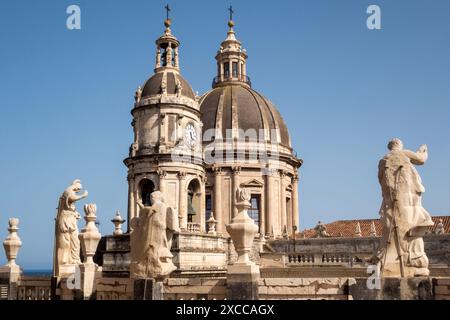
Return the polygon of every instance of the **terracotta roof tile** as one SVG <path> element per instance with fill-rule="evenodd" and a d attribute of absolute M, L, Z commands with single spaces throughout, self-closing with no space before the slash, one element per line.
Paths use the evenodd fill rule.
<path fill-rule="evenodd" d="M 379 219 L 358 219 L 356 220 L 340 220 L 325 224 L 327 233 L 333 237 L 358 237 L 355 235 L 356 227 L 358 222 L 360 223 L 361 231 L 363 237 L 371 237 L 371 225 L 374 221 L 377 236 L 380 236 L 382 232 L 382 228 L 381 223 Z M 443 221 L 445 233 L 450 233 L 450 216 L 433 216 L 432 219 L 436 224 L 430 228 L 430 232 L 434 232 L 436 230 L 439 219 L 442 219 Z M 313 238 L 316 233 L 313 227 L 312 229 L 307 229 L 297 234 L 296 238 Z"/>

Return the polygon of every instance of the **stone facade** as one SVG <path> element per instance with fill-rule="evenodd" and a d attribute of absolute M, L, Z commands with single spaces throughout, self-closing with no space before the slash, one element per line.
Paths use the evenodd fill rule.
<path fill-rule="evenodd" d="M 213 91 L 201 97 L 195 96 L 189 84 L 180 74 L 178 50 L 180 43 L 170 31 L 171 20 L 166 20 L 166 31 L 157 41 L 155 72 L 136 93 L 134 106 L 132 110 L 134 139 L 125 163 L 128 168 L 128 223 L 139 214 L 138 202 L 149 202 L 148 195 L 156 189 L 166 194 L 167 205 L 178 209 L 181 230 L 186 231 L 193 229 L 206 232 L 206 221 L 212 211 L 217 222 L 217 234 L 227 235 L 225 228 L 237 214 L 235 192 L 236 188 L 243 187 L 249 190 L 252 196 L 252 211 L 256 218 L 260 233 L 279 239 L 284 233 L 291 234 L 298 225 L 298 169 L 303 162 L 294 155 L 286 125 L 276 108 L 271 102 L 252 89 L 246 70 L 247 54 L 243 51 L 241 43 L 237 40 L 232 25 L 216 57 L 219 72 L 213 84 Z M 258 135 L 251 137 L 245 135 L 251 131 Z M 256 118 L 262 118 L 259 122 L 251 122 Z M 242 135 L 240 130 L 246 130 Z"/>

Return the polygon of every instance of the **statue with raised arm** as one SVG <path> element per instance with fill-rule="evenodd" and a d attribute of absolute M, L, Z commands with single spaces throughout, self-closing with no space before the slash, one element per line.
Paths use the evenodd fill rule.
<path fill-rule="evenodd" d="M 380 211 L 383 232 L 379 250 L 377 256 L 383 277 L 401 277 L 424 276 L 429 275 L 428 260 L 424 248 L 423 236 L 433 223 L 430 215 L 422 206 L 421 199 L 425 189 L 414 165 L 423 165 L 428 157 L 427 145 L 422 145 L 417 152 L 403 149 L 403 143 L 398 139 L 392 139 L 388 145 L 389 153 L 382 158 L 379 163 L 378 178 L 381 187 L 383 200 Z"/>
<path fill-rule="evenodd" d="M 169 276 L 171 272 L 177 269 L 172 260 L 171 246 L 173 233 L 179 231 L 178 222 L 178 214 L 176 210 L 166 205 L 163 194 L 159 191 L 154 191 L 151 195 L 151 207 L 138 202 L 140 208 L 139 217 L 133 218 L 131 222 L 132 231 L 131 234 L 131 258 L 130 273 L 132 278 L 152 278 L 161 280 Z"/>
<path fill-rule="evenodd" d="M 55 220 L 55 242 L 54 275 L 58 277 L 62 275 L 61 268 L 63 266 L 77 265 L 81 263 L 80 256 L 80 243 L 78 235 L 79 233 L 77 223 L 81 216 L 76 210 L 75 203 L 76 202 L 88 196 L 88 192 L 86 190 L 82 195 L 78 194 L 82 189 L 81 181 L 77 179 L 64 191 L 59 200 L 56 219 Z"/>

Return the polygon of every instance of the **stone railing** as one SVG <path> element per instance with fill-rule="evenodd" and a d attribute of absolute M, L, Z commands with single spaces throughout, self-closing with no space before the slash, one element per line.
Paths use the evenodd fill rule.
<path fill-rule="evenodd" d="M 270 247 L 270 252 L 283 255 L 283 260 L 285 265 L 293 266 L 304 265 L 331 265 L 354 266 L 358 267 L 367 265 L 369 260 L 378 249 L 380 237 L 354 237 L 352 238 L 322 238 L 287 240 L 272 240 L 268 241 L 266 247 Z M 438 235 L 429 234 L 424 237 L 425 250 L 430 261 L 430 267 L 445 267 L 450 265 L 450 234 Z"/>
<path fill-rule="evenodd" d="M 0 300 L 8 300 L 9 286 L 6 284 L 0 284 Z"/>
<path fill-rule="evenodd" d="M 295 253 L 291 254 L 288 254 L 287 257 L 287 261 L 285 261 L 289 264 L 314 264 L 315 261 L 314 256 L 315 255 L 309 254 L 304 254 Z"/>
<path fill-rule="evenodd" d="M 357 265 L 359 266 L 367 264 L 367 262 L 371 256 L 367 254 L 358 254 L 336 253 L 319 253 L 315 254 L 309 253 L 286 253 L 284 260 L 287 266 L 304 265 L 339 265 L 353 267 L 351 266 Z"/>
<path fill-rule="evenodd" d="M 17 300 L 51 300 L 51 281 L 50 277 L 36 277 L 24 276 L 19 283 L 17 290 Z"/>
<path fill-rule="evenodd" d="M 200 233 L 201 231 L 200 224 L 196 223 L 189 223 L 191 222 L 187 223 L 187 232 L 192 233 Z"/>

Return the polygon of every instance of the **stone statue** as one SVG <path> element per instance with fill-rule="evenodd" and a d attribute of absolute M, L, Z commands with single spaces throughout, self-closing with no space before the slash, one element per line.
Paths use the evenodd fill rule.
<path fill-rule="evenodd" d="M 135 102 L 138 103 L 140 102 L 142 95 L 142 90 L 141 86 L 139 86 L 136 91 L 135 94 Z"/>
<path fill-rule="evenodd" d="M 173 54 L 171 46 L 169 45 L 166 49 L 166 66 L 173 66 Z"/>
<path fill-rule="evenodd" d="M 424 250 L 423 236 L 433 223 L 429 213 L 422 207 L 421 198 L 422 194 L 425 190 L 420 177 L 414 165 L 423 165 L 428 157 L 427 145 L 423 145 L 415 152 L 403 149 L 403 143 L 398 139 L 392 139 L 388 145 L 389 153 L 380 160 L 379 165 L 378 177 L 382 192 L 383 199 L 380 212 L 383 229 L 382 238 L 377 256 L 384 277 L 398 277 L 425 276 L 429 274 L 427 257 Z"/>
<path fill-rule="evenodd" d="M 64 191 L 59 200 L 59 201 L 55 223 L 55 242 L 54 275 L 58 277 L 62 275 L 61 270 L 61 266 L 73 265 L 77 265 L 81 263 L 80 256 L 80 247 L 79 234 L 77 222 L 82 216 L 76 211 L 75 202 L 87 197 L 89 192 L 85 191 L 82 195 L 77 195 L 82 189 L 81 181 L 77 179 Z"/>
<path fill-rule="evenodd" d="M 320 238 L 329 237 L 331 236 L 327 233 L 326 226 L 320 221 L 319 220 L 315 228 L 313 229 L 316 231 L 315 238 Z"/>
<path fill-rule="evenodd" d="M 181 96 L 182 89 L 182 85 L 179 79 L 177 77 L 176 82 L 176 93 L 177 97 Z"/>
<path fill-rule="evenodd" d="M 167 94 L 167 81 L 165 76 L 163 74 L 163 76 L 160 87 L 161 89 L 161 94 Z"/>
<path fill-rule="evenodd" d="M 152 206 L 146 206 L 138 202 L 140 209 L 139 216 L 131 220 L 131 226 L 133 230 L 131 233 L 131 264 L 130 269 L 131 277 L 136 278 L 152 278 L 161 280 L 170 275 L 170 273 L 178 268 L 172 263 L 171 244 L 173 233 L 179 231 L 177 211 L 166 205 L 163 194 L 159 191 L 156 191 L 151 194 L 151 200 Z"/>
<path fill-rule="evenodd" d="M 441 219 L 439 219 L 438 222 L 435 232 L 435 234 L 444 234 L 445 232 L 444 223 L 443 225 L 443 220 Z"/>

